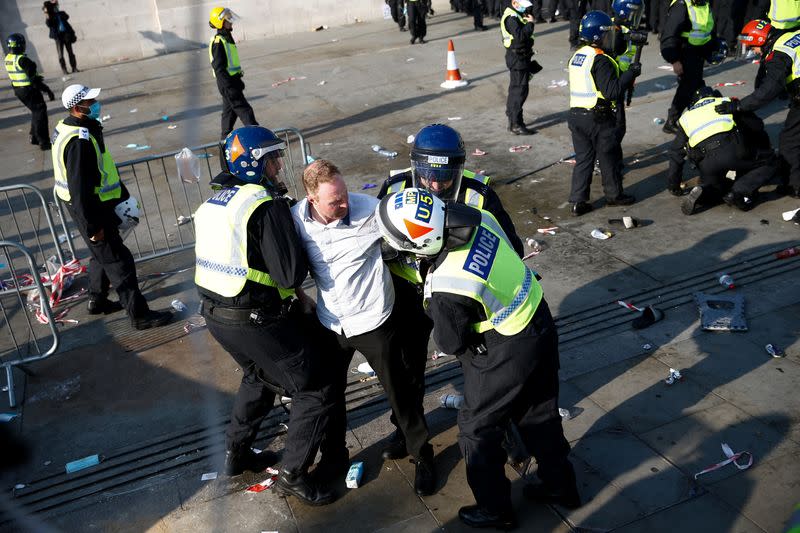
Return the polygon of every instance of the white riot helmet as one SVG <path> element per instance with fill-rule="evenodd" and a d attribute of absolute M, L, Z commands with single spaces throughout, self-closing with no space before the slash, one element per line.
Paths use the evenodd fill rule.
<path fill-rule="evenodd" d="M 424 256 L 435 256 L 442 250 L 444 243 L 445 215 L 445 206 L 444 202 L 424 189 L 408 188 L 402 191 L 388 195 L 381 200 L 377 208 L 377 219 L 381 233 L 392 248 L 402 251 Z"/>
<path fill-rule="evenodd" d="M 138 201 L 135 197 L 131 196 L 129 198 L 115 206 L 115 213 L 121 221 L 118 230 L 123 239 L 128 235 L 139 222 L 140 210 L 140 205 Z"/>

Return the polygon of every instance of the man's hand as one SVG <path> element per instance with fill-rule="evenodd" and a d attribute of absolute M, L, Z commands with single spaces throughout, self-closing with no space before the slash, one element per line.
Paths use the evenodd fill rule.
<path fill-rule="evenodd" d="M 100 242 L 104 240 L 104 229 L 100 229 L 100 230 L 89 238 L 93 242 Z"/>
<path fill-rule="evenodd" d="M 683 66 L 681 62 L 679 61 L 674 62 L 676 63 L 672 63 L 672 67 L 675 74 L 679 77 L 683 75 Z"/>
<path fill-rule="evenodd" d="M 724 101 L 714 107 L 715 111 L 720 114 L 733 114 L 737 113 L 741 111 L 741 105 L 739 100 L 735 98 L 732 98 L 731 101 Z"/>
<path fill-rule="evenodd" d="M 640 76 L 642 71 L 642 67 L 641 63 L 637 62 L 631 64 L 628 70 L 632 73 L 634 77 L 636 77 Z"/>
<path fill-rule="evenodd" d="M 310 297 L 301 289 L 297 288 L 295 291 L 300 308 L 304 314 L 310 315 L 315 313 L 316 307 L 316 302 Z"/>

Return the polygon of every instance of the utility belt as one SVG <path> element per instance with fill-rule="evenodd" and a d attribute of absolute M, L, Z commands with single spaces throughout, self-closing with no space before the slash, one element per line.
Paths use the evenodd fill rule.
<path fill-rule="evenodd" d="M 703 141 L 693 148 L 687 148 L 687 157 L 694 162 L 698 163 L 710 153 L 723 146 L 730 147 L 734 143 L 739 143 L 739 132 L 735 129 L 728 132 L 717 134 Z"/>
<path fill-rule="evenodd" d="M 247 324 L 259 326 L 269 322 L 288 317 L 292 309 L 293 299 L 287 298 L 281 302 L 280 307 L 276 309 L 250 308 L 237 308 L 221 307 L 214 304 L 207 300 L 204 303 L 204 315 L 211 318 L 216 321 L 231 325 L 236 325 Z"/>
<path fill-rule="evenodd" d="M 578 107 L 574 107 L 570 108 L 570 112 L 575 115 L 584 116 L 592 116 L 596 122 L 605 122 L 615 120 L 615 110 L 612 103 L 606 100 L 598 100 L 598 101 L 594 108 L 590 109 Z"/>

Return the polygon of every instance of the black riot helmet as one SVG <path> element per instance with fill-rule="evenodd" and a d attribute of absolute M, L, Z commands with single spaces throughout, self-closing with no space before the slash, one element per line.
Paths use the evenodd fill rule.
<path fill-rule="evenodd" d="M 25 52 L 26 46 L 26 41 L 23 35 L 17 33 L 9 35 L 6 41 L 7 48 L 10 53 L 21 54 Z"/>

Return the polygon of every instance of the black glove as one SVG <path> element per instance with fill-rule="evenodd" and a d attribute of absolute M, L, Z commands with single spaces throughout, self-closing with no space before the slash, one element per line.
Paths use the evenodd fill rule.
<path fill-rule="evenodd" d="M 53 101 L 55 98 L 54 93 L 48 88 L 47 87 L 46 91 L 49 101 Z"/>
<path fill-rule="evenodd" d="M 542 70 L 544 68 L 535 60 L 530 61 L 529 72 L 532 75 L 536 74 Z"/>
<path fill-rule="evenodd" d="M 628 70 L 630 72 L 631 72 L 634 77 L 637 77 L 641 75 L 642 68 L 641 63 L 637 62 L 631 64 Z"/>
<path fill-rule="evenodd" d="M 715 106 L 715 111 L 720 114 L 734 114 L 740 112 L 741 108 L 740 103 L 738 99 L 732 99 L 729 101 L 725 101 Z"/>
<path fill-rule="evenodd" d="M 647 41 L 647 33 L 638 31 L 632 31 L 624 36 L 632 43 L 638 45 L 644 45 L 648 44 Z"/>

